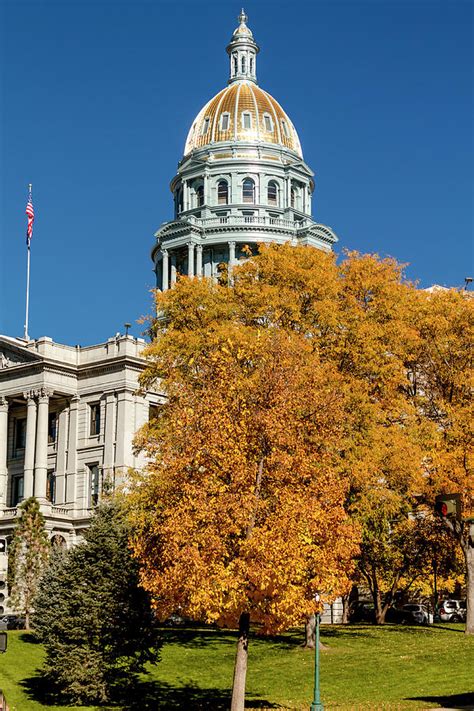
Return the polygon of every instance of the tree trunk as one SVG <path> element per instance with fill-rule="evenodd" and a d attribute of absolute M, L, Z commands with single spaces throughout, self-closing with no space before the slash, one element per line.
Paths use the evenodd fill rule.
<path fill-rule="evenodd" d="M 231 707 L 231 711 L 244 711 L 245 705 L 245 695 L 246 677 L 248 654 L 248 644 L 250 617 L 249 613 L 241 613 L 239 621 L 239 636 L 237 644 L 235 663 Z"/>
<path fill-rule="evenodd" d="M 468 524 L 469 528 L 463 544 L 463 548 L 466 564 L 467 612 L 465 634 L 474 635 L 474 524 Z"/>
<path fill-rule="evenodd" d="M 343 595 L 342 598 L 343 611 L 342 612 L 342 624 L 348 624 L 349 622 L 350 604 L 350 596 L 348 595 Z"/>
<path fill-rule="evenodd" d="M 308 618 L 305 625 L 305 641 L 304 648 L 309 649 L 314 649 L 315 647 L 316 618 L 315 614 L 311 614 Z"/>

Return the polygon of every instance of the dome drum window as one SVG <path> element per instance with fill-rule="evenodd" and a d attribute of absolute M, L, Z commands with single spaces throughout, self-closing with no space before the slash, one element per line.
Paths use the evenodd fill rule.
<path fill-rule="evenodd" d="M 243 203 L 255 204 L 255 182 L 250 178 L 246 178 L 242 184 L 242 199 Z"/>
<path fill-rule="evenodd" d="M 228 204 L 229 200 L 229 193 L 228 184 L 226 180 L 222 180 L 218 182 L 217 189 L 217 200 L 218 204 Z"/>
<path fill-rule="evenodd" d="M 274 181 L 269 181 L 267 189 L 267 201 L 269 205 L 278 206 L 278 184 Z"/>
<path fill-rule="evenodd" d="M 196 189 L 196 197 L 197 207 L 200 207 L 204 205 L 204 187 L 201 183 Z"/>

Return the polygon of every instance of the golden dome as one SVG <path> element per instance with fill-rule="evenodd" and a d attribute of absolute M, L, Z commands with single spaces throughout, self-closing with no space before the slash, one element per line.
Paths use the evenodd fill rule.
<path fill-rule="evenodd" d="M 204 106 L 195 119 L 188 134 L 183 155 L 189 155 L 193 150 L 220 142 L 231 141 L 259 142 L 283 147 L 292 151 L 302 158 L 301 145 L 295 129 L 290 119 L 275 99 L 252 81 L 239 80 L 232 83 L 221 91 Z"/>

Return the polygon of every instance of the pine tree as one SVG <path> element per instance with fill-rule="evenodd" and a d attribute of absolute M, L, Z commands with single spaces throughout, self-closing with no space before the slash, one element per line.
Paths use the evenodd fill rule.
<path fill-rule="evenodd" d="M 9 552 L 8 565 L 8 576 L 9 606 L 25 616 L 25 628 L 30 630 L 30 618 L 33 607 L 33 602 L 37 592 L 39 582 L 47 562 L 50 550 L 50 543 L 44 527 L 44 519 L 36 499 L 32 497 L 22 502 L 20 506 L 21 515 L 17 522 Z"/>
<path fill-rule="evenodd" d="M 107 503 L 98 510 L 89 529 L 85 532 L 85 542 L 67 552 L 59 551 L 55 552 L 41 582 L 35 608 L 34 625 L 39 638 L 44 643 L 46 652 L 44 675 L 52 688 L 65 700 L 74 703 L 105 703 L 132 683 L 136 673 L 143 671 L 145 663 L 157 659 L 157 639 L 147 593 L 139 586 L 138 565 L 131 557 L 128 545 L 128 529 L 119 503 Z"/>

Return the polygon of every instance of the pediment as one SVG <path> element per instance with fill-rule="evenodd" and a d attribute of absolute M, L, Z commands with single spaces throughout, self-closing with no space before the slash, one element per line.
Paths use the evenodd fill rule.
<path fill-rule="evenodd" d="M 0 336 L 0 371 L 40 361 L 42 359 L 36 354 L 32 353 L 27 349 L 12 339 L 8 339 Z"/>

